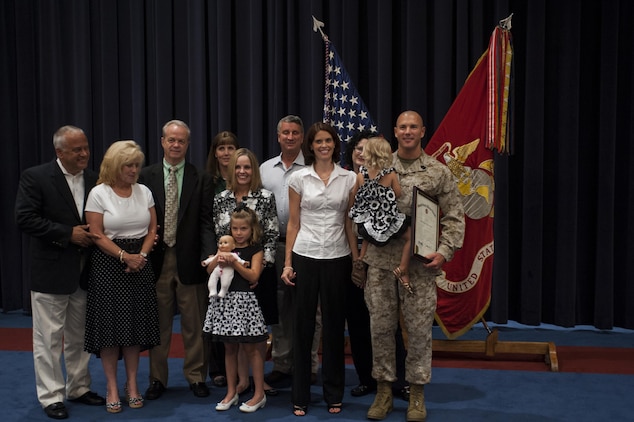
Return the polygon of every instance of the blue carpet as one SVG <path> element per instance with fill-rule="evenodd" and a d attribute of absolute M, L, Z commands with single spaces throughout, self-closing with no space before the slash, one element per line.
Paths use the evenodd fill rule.
<path fill-rule="evenodd" d="M 634 421 L 632 400 L 634 389 L 634 376 L 576 373 L 448 368 L 434 367 L 432 383 L 425 388 L 429 422 L 478 421 L 530 422 L 537 421 Z M 197 398 L 190 392 L 182 374 L 182 359 L 170 359 L 170 379 L 167 392 L 158 401 L 147 401 L 143 409 L 124 408 L 120 414 L 107 414 L 104 408 L 66 403 L 72 420 L 81 421 L 101 421 L 105 420 L 132 421 L 160 420 L 165 421 L 249 421 L 272 420 L 307 422 L 320 420 L 346 422 L 363 420 L 374 396 L 356 398 L 349 396 L 350 389 L 358 383 L 353 367 L 348 366 L 346 373 L 346 392 L 342 414 L 336 416 L 328 414 L 319 384 L 312 387 L 313 402 L 306 417 L 299 419 L 291 414 L 290 387 L 281 388 L 279 396 L 269 398 L 266 407 L 253 414 L 243 414 L 235 407 L 226 412 L 216 412 L 213 407 L 225 394 L 225 389 L 212 388 L 210 397 L 203 399 Z M 1 351 L 0 396 L 2 400 L 2 421 L 49 421 L 37 402 L 34 384 L 32 353 L 28 352 Z M 500 341 L 552 341 L 561 346 L 634 347 L 634 332 L 630 330 L 617 330 L 603 331 L 588 327 L 566 329 L 550 326 L 528 327 L 513 323 L 504 325 L 490 324 L 499 330 Z M 0 327 L 30 328 L 30 318 L 19 313 L 0 314 Z M 93 357 L 90 364 L 93 380 L 93 389 L 103 395 L 105 390 L 105 381 L 100 361 Z M 404 421 L 407 403 L 399 398 L 394 399 L 395 408 L 386 421 Z M 141 357 L 139 380 L 142 391 L 147 387 L 148 359 Z M 487 331 L 477 326 L 460 339 L 484 339 Z M 120 363 L 119 374 L 120 384 L 124 382 L 123 364 Z M 434 328 L 434 338 L 443 339 L 442 333 Z M 271 362 L 266 362 L 266 372 L 271 370 Z M 240 399 L 248 401 L 249 395 L 245 394 Z M 179 329 L 177 317 L 174 329 Z"/>
<path fill-rule="evenodd" d="M 538 372 L 433 368 L 433 382 L 425 388 L 429 421 L 505 421 L 623 421 L 632 420 L 632 393 L 634 389 L 634 376 Z M 104 408 L 71 403 L 67 404 L 71 419 L 79 421 L 96 421 L 109 420 L 132 421 L 160 420 L 171 421 L 240 421 L 281 420 L 300 422 L 291 413 L 290 388 L 280 389 L 280 396 L 269 398 L 266 407 L 253 414 L 243 414 L 235 407 L 226 412 L 216 412 L 212 406 L 224 397 L 225 389 L 212 388 L 210 398 L 201 399 L 193 396 L 183 378 L 181 359 L 170 359 L 171 380 L 167 391 L 160 400 L 148 401 L 142 409 L 124 408 L 120 414 L 108 415 Z M 49 421 L 37 403 L 33 378 L 32 354 L 25 352 L 1 352 L 3 365 L 0 371 L 0 394 L 4 401 L 2 421 Z M 321 420 L 342 421 L 365 420 L 366 412 L 373 399 L 373 395 L 355 399 L 349 395 L 349 389 L 357 383 L 353 368 L 347 367 L 347 388 L 342 414 L 335 416 L 329 415 L 323 402 L 320 385 L 312 386 L 313 402 L 302 422 Z M 98 359 L 91 359 L 94 389 L 103 394 L 106 382 Z M 395 408 L 386 421 L 404 421 L 407 405 L 405 401 L 395 398 Z M 148 371 L 147 358 L 141 358 L 139 381 L 145 388 Z M 120 364 L 119 380 L 124 380 L 123 368 Z M 249 396 L 245 394 L 240 398 L 247 400 Z"/>

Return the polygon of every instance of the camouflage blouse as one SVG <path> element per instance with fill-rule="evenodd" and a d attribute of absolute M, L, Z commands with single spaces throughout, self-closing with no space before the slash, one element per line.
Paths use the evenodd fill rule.
<path fill-rule="evenodd" d="M 407 166 L 400 160 L 395 151 L 394 155 L 393 166 L 397 172 L 402 190 L 402 194 L 397 200 L 398 209 L 407 215 L 411 215 L 414 186 L 418 187 L 430 196 L 438 200 L 442 216 L 440 220 L 441 230 L 437 252 L 444 256 L 447 262 L 451 260 L 456 250 L 462 247 L 465 227 L 464 210 L 461 197 L 458 191 L 454 177 L 446 166 L 423 152 L 420 157 Z M 388 245 L 383 247 L 369 246 L 364 261 L 370 265 L 386 270 L 391 270 L 399 265 L 404 240 L 401 238 L 392 240 Z M 423 266 L 415 260 L 412 260 L 410 265 Z"/>

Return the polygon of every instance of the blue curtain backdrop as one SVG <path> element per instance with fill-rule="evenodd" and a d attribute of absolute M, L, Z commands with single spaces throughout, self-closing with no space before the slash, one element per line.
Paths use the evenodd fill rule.
<path fill-rule="evenodd" d="M 322 118 L 325 51 L 320 36 L 312 30 L 312 15 L 326 23 L 324 30 L 335 45 L 382 134 L 392 139 L 395 117 L 405 109 L 415 109 L 425 118 L 429 139 L 485 48 L 496 23 L 513 12 L 515 98 L 512 109 L 515 155 L 496 158 L 495 270 L 489 319 L 502 324 L 510 319 L 527 324 L 551 323 L 564 326 L 588 324 L 601 328 L 621 327 L 634 328 L 634 222 L 634 165 L 634 70 L 632 66 L 634 2 L 627 0 L 516 0 L 233 0 L 138 0 L 3 0 L 0 4 L 0 121 L 4 138 L 0 222 L 0 280 L 3 311 L 29 307 L 27 244 L 14 224 L 13 206 L 20 173 L 26 168 L 53 159 L 52 134 L 60 126 L 71 123 L 85 129 L 92 147 L 92 167 L 97 170 L 105 149 L 116 139 L 134 139 L 143 146 L 149 162 L 160 160 L 160 127 L 171 118 L 186 120 L 193 129 L 189 160 L 202 168 L 211 138 L 220 130 L 230 130 L 262 160 L 278 153 L 275 128 L 279 118 L 289 113 L 301 115 L 307 125 Z"/>

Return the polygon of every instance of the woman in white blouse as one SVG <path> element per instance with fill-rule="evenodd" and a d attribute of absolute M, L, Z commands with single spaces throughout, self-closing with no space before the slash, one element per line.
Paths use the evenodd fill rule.
<path fill-rule="evenodd" d="M 87 302 L 85 338 L 85 350 L 100 356 L 106 379 L 106 410 L 110 413 L 119 413 L 122 408 L 117 379 L 117 363 L 122 355 L 124 361 L 126 381 L 124 385 L 125 400 L 131 409 L 143 407 L 143 399 L 138 388 L 137 377 L 140 352 L 160 343 L 155 283 L 156 279 L 152 267 L 148 262 L 148 256 L 152 249 L 156 233 L 157 221 L 152 192 L 145 186 L 137 183 L 139 172 L 145 156 L 135 141 L 117 141 L 110 146 L 104 155 L 97 184 L 90 192 L 85 206 L 86 220 L 90 227 L 90 232 L 97 235 L 96 248 L 92 255 Z"/>
<path fill-rule="evenodd" d="M 340 155 L 341 142 L 334 128 L 326 123 L 318 122 L 309 127 L 302 148 L 307 167 L 294 173 L 289 179 L 289 219 L 287 227 L 285 265 L 281 278 L 287 284 L 296 288 L 295 324 L 293 333 L 294 369 L 292 389 L 293 413 L 297 416 L 305 415 L 310 401 L 311 349 L 317 306 L 320 302 L 322 316 L 322 375 L 324 398 L 331 414 L 340 413 L 345 383 L 344 338 L 345 302 L 345 289 L 350 277 L 352 259 L 357 259 L 357 241 L 347 214 L 354 201 L 355 173 L 341 168 L 337 163 Z"/>

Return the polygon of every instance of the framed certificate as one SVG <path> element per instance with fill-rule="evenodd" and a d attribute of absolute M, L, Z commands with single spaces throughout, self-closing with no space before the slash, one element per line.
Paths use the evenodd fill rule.
<path fill-rule="evenodd" d="M 412 217 L 412 255 L 416 258 L 426 263 L 431 261 L 424 256 L 437 251 L 439 237 L 439 229 L 440 213 L 438 201 L 428 195 L 419 188 L 415 186 L 414 191 Z"/>

